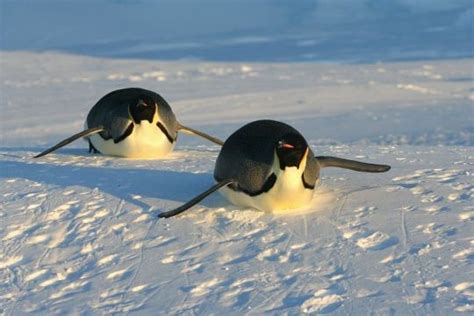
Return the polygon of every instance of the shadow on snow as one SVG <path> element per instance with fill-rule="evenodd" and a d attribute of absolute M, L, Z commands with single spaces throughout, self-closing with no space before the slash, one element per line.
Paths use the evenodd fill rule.
<path fill-rule="evenodd" d="M 101 191 L 146 209 L 155 207 L 132 197 L 138 194 L 144 198 L 152 198 L 176 201 L 180 204 L 186 202 L 196 195 L 207 189 L 214 183 L 213 176 L 207 173 L 200 173 L 182 172 L 163 170 L 131 169 L 100 167 L 92 167 L 73 165 L 62 165 L 33 162 L 29 163 L 9 161 L 0 161 L 1 178 L 20 178 L 59 187 L 78 186 L 86 187 L 92 190 L 97 188 Z M 226 203 L 218 194 L 214 194 L 198 204 L 210 207 L 217 207 Z"/>

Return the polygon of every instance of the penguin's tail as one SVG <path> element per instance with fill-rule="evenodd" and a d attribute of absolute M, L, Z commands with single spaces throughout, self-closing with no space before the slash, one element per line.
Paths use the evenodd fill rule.
<path fill-rule="evenodd" d="M 321 168 L 330 167 L 335 167 L 348 169 L 361 172 L 366 172 L 377 173 L 386 172 L 391 169 L 391 166 L 387 165 L 376 164 L 372 164 L 351 160 L 341 158 L 326 156 L 318 156 L 314 158 L 316 158 Z"/>
<path fill-rule="evenodd" d="M 214 185 L 204 192 L 200 194 L 181 206 L 177 208 L 167 212 L 163 212 L 158 215 L 159 218 L 167 218 L 175 216 L 187 210 L 193 206 L 198 203 L 209 195 L 221 188 L 230 184 L 234 182 L 234 180 L 228 179 L 229 180 L 225 180 L 221 181 Z"/>
<path fill-rule="evenodd" d="M 34 157 L 34 158 L 38 158 L 46 155 L 70 143 L 82 137 L 86 137 L 93 134 L 98 133 L 104 130 L 105 129 L 101 126 L 98 127 L 90 128 L 74 135 L 62 141 L 50 148 L 46 150 L 35 156 Z"/>
<path fill-rule="evenodd" d="M 186 133 L 199 136 L 208 140 L 218 145 L 222 146 L 224 143 L 223 141 L 219 139 L 209 135 L 205 133 L 183 125 L 182 126 L 179 122 L 178 124 L 178 130 L 181 130 Z"/>

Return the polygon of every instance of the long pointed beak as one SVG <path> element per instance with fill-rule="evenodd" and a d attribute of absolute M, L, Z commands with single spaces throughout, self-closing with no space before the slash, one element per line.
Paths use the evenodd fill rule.
<path fill-rule="evenodd" d="M 293 149 L 296 147 L 290 144 L 284 143 L 280 145 L 280 147 L 288 149 Z"/>

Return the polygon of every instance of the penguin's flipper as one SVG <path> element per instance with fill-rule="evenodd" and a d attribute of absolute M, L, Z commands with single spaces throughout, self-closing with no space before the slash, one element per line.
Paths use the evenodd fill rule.
<path fill-rule="evenodd" d="M 104 128 L 100 126 L 101 127 L 98 127 L 90 128 L 74 135 L 62 141 L 50 148 L 46 150 L 35 156 L 34 157 L 34 158 L 38 158 L 48 154 L 51 152 L 56 150 L 78 139 L 82 137 L 84 137 L 100 132 L 104 130 Z"/>
<path fill-rule="evenodd" d="M 192 134 L 197 135 L 206 139 L 218 145 L 222 146 L 224 143 L 223 141 L 219 139 L 209 135 L 203 132 L 193 129 L 189 127 L 184 126 L 178 123 L 178 130 L 181 130 L 189 134 Z"/>
<path fill-rule="evenodd" d="M 230 179 L 221 181 L 214 185 L 206 191 L 200 194 L 181 206 L 173 210 L 167 212 L 163 212 L 158 215 L 159 218 L 167 218 L 175 216 L 187 210 L 193 206 L 198 203 L 209 195 L 221 188 L 234 182 L 236 181 Z"/>
<path fill-rule="evenodd" d="M 385 172 L 392 168 L 388 165 L 372 164 L 351 160 L 341 158 L 326 156 L 317 156 L 316 159 L 319 163 L 321 168 L 328 167 L 335 167 L 348 169 L 361 172 L 370 172 L 374 173 Z"/>

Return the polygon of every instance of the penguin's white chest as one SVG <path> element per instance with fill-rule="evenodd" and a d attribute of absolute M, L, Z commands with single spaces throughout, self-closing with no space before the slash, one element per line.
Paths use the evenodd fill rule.
<path fill-rule="evenodd" d="M 220 189 L 220 191 L 231 203 L 242 206 L 250 206 L 265 211 L 275 211 L 300 208 L 309 204 L 313 197 L 313 190 L 305 188 L 302 179 L 304 168 L 288 167 L 283 170 L 278 169 L 274 171 L 277 178 L 275 183 L 269 191 L 255 196 L 251 196 L 244 193 L 235 191 L 227 187 Z"/>
<path fill-rule="evenodd" d="M 135 158 L 161 158 L 165 156 L 173 150 L 175 143 L 176 142 L 170 143 L 165 134 L 156 125 L 158 121 L 156 116 L 152 123 L 145 121 L 141 121 L 140 124 L 135 124 L 132 133 L 127 137 L 118 143 L 114 143 L 113 139 L 105 140 L 98 134 L 93 135 L 89 137 L 94 147 L 102 153 L 108 155 Z"/>

